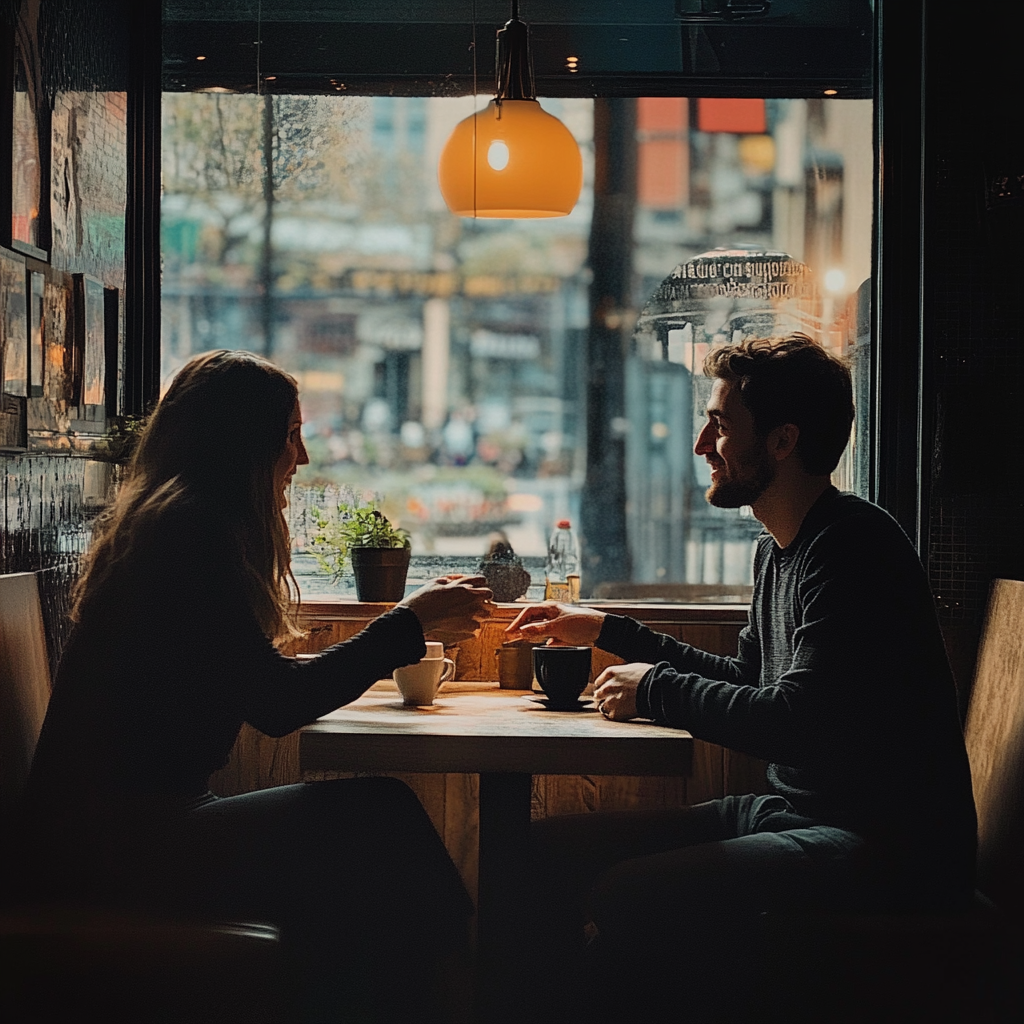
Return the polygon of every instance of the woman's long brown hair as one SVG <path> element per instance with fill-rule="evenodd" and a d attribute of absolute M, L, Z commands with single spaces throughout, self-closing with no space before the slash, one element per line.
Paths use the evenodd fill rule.
<path fill-rule="evenodd" d="M 238 553 L 240 578 L 249 605 L 262 630 L 273 639 L 297 633 L 289 616 L 290 594 L 297 590 L 290 568 L 290 540 L 274 478 L 275 465 L 285 446 L 290 419 L 297 400 L 297 381 L 262 357 L 243 351 L 216 350 L 195 357 L 179 371 L 148 422 L 114 501 L 96 520 L 91 544 L 73 596 L 72 617 L 77 620 L 101 603 L 107 584 L 135 561 L 158 536 L 164 516 L 194 500 L 215 511 Z"/>

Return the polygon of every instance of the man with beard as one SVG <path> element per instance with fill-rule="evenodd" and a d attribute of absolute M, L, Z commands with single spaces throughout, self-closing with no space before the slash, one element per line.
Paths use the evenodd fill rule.
<path fill-rule="evenodd" d="M 601 1004 L 622 1011 L 648 995 L 643 1020 L 661 1019 L 651 993 L 676 984 L 675 971 L 686 962 L 688 1019 L 701 1019 L 701 997 L 721 1012 L 729 986 L 711 982 L 729 957 L 721 947 L 740 919 L 768 911 L 940 907 L 963 904 L 973 891 L 976 820 L 954 686 L 925 573 L 911 543 L 893 519 L 876 505 L 835 489 L 829 480 L 848 440 L 854 413 L 850 373 L 845 364 L 801 334 L 779 341 L 756 339 L 711 351 L 703 369 L 715 382 L 695 449 L 712 467 L 706 500 L 719 507 L 749 506 L 764 528 L 756 544 L 753 603 L 734 658 L 711 655 L 625 618 L 588 608 L 549 604 L 526 608 L 509 629 L 526 637 L 598 646 L 626 660 L 597 678 L 594 699 L 604 717 L 625 723 L 638 717 L 689 730 L 693 736 L 767 760 L 769 793 L 730 796 L 686 808 L 548 818 L 534 828 L 548 941 L 556 946 L 586 928 L 602 955 Z M 680 1007 L 670 1000 L 663 1011 L 675 1020 Z"/>

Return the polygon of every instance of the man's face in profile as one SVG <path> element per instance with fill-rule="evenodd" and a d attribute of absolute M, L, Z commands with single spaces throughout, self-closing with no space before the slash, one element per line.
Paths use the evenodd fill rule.
<path fill-rule="evenodd" d="M 757 436 L 752 415 L 743 403 L 738 387 L 727 381 L 716 379 L 707 407 L 708 420 L 697 439 L 694 450 L 696 454 L 704 456 L 711 469 L 711 484 L 705 495 L 707 501 L 716 507 L 733 508 L 754 504 L 775 478 L 775 464 L 769 456 L 765 440 Z"/>

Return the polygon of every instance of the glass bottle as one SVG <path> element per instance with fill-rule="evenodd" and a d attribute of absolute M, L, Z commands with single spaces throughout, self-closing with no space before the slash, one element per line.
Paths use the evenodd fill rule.
<path fill-rule="evenodd" d="M 568 519 L 558 520 L 549 542 L 545 574 L 545 600 L 569 603 L 578 603 L 580 595 L 580 559 L 579 546 Z"/>

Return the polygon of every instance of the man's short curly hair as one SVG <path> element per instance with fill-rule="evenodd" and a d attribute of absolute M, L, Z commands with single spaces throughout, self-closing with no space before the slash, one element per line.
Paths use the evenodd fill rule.
<path fill-rule="evenodd" d="M 785 423 L 795 424 L 800 430 L 796 450 L 807 472 L 814 475 L 828 475 L 834 470 L 848 442 L 854 417 L 852 378 L 846 362 L 832 355 L 806 335 L 796 333 L 781 339 L 749 338 L 737 344 L 711 349 L 704 362 L 704 375 L 737 385 L 744 404 L 751 413 L 758 436 L 765 437 L 772 429 Z"/>

